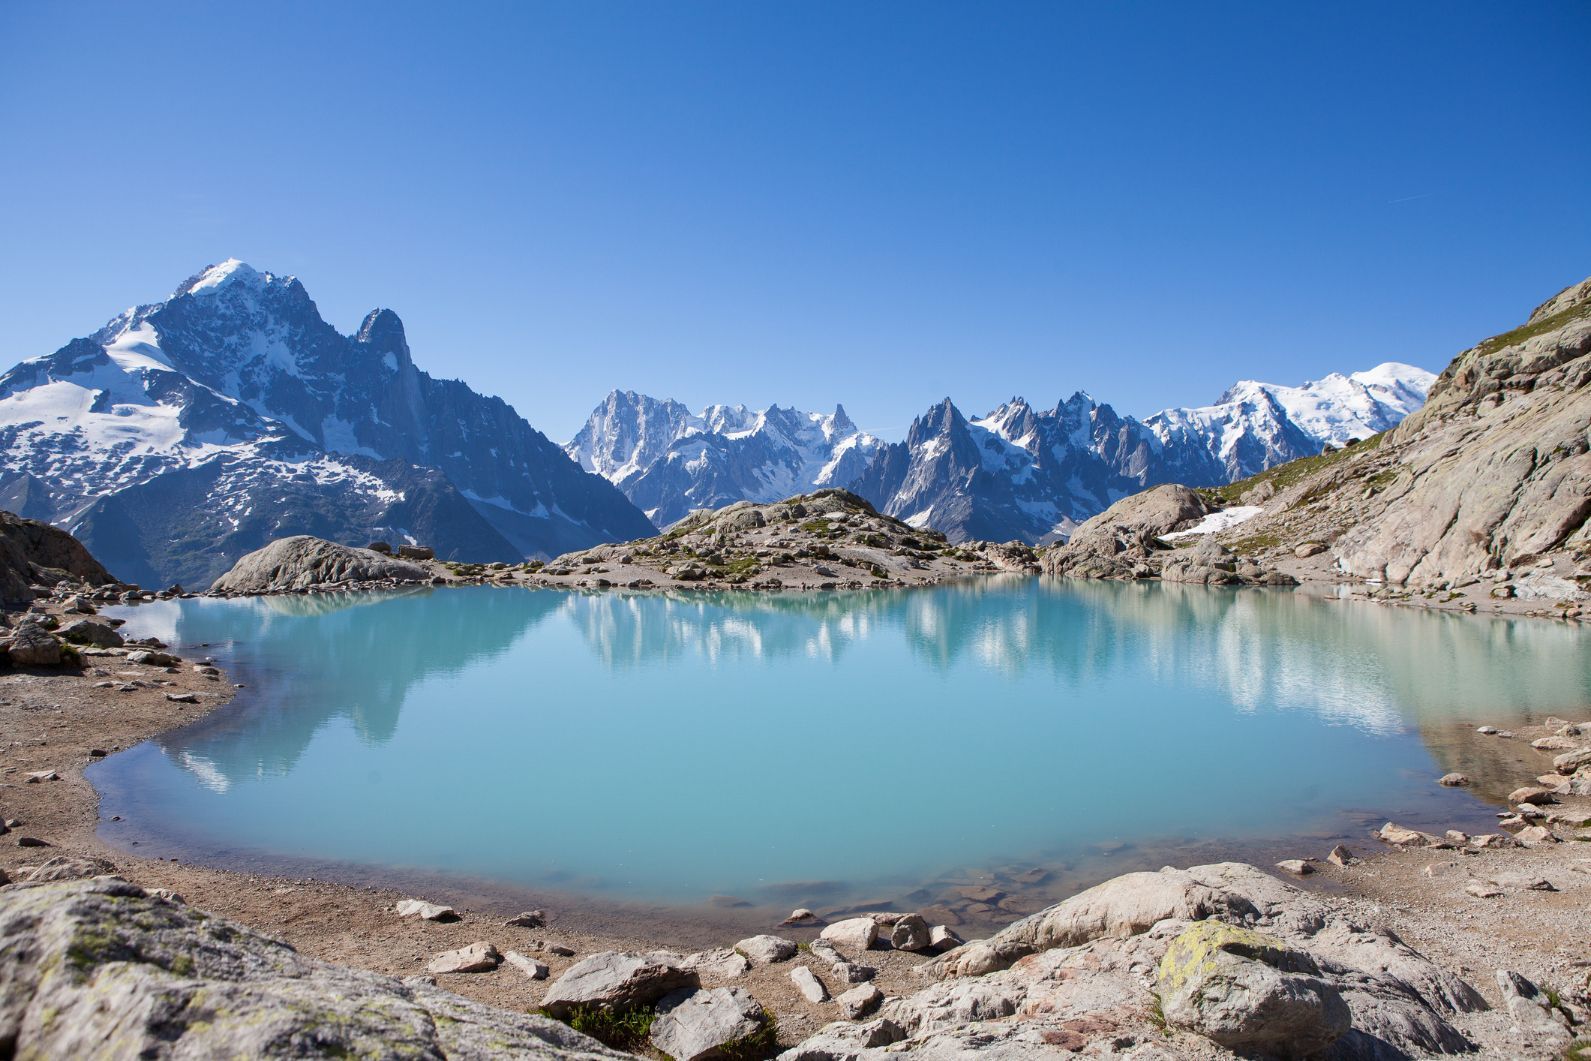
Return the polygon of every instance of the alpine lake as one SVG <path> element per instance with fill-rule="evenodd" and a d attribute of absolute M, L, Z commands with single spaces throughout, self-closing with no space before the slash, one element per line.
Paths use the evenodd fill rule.
<path fill-rule="evenodd" d="M 1337 840 L 1369 851 L 1371 831 L 1388 819 L 1414 827 L 1494 832 L 1501 796 L 1487 790 L 1479 725 L 1591 716 L 1591 652 L 1578 628 L 1540 620 L 1489 618 L 1343 602 L 1297 592 L 995 577 L 910 590 L 791 593 L 571 591 L 481 587 L 223 600 L 198 598 L 111 609 L 131 636 L 160 636 L 190 661 L 211 657 L 241 688 L 230 705 L 88 768 L 101 799 L 101 836 L 122 848 L 259 872 L 388 883 L 432 898 L 580 910 L 593 925 L 674 925 L 680 938 L 703 926 L 768 926 L 798 905 L 830 917 L 872 908 L 922 909 L 972 932 L 1003 924 L 1116 873 L 1169 864 L 1324 855 Z M 1454 768 L 1477 773 L 1473 788 L 1442 788 L 1434 779 Z"/>

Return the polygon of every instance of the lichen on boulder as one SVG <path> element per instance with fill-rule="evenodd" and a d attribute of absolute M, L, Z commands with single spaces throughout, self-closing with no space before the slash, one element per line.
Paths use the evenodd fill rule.
<path fill-rule="evenodd" d="M 1169 1024 L 1184 1027 L 1233 1050 L 1284 1058 L 1303 1058 L 1319 1053 L 1350 1030 L 1351 1012 L 1338 989 L 1321 978 L 1319 966 L 1310 955 L 1268 935 L 1213 919 L 1194 923 L 1171 942 L 1157 969 L 1157 991 L 1162 1015 Z"/>
<path fill-rule="evenodd" d="M 10 885 L 0 896 L 0 1057 L 310 1058 L 319 1057 L 462 1059 L 506 1057 L 590 1061 L 625 1057 L 551 1019 L 490 1008 L 433 987 L 308 959 L 286 944 L 227 921 L 151 895 L 121 878 L 104 876 L 83 880 Z"/>

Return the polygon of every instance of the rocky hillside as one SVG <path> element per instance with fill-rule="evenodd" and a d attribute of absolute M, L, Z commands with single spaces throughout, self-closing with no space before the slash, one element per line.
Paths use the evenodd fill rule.
<path fill-rule="evenodd" d="M 1565 290 L 1535 310 L 1524 324 L 1461 353 L 1437 379 L 1424 406 L 1393 429 L 1356 443 L 1278 467 L 1228 486 L 1181 495 L 1185 506 L 1175 512 L 1162 507 L 1135 541 L 1102 550 L 1098 535 L 1081 533 L 1046 558 L 1046 570 L 1059 574 L 1131 578 L 1137 561 L 1150 560 L 1140 578 L 1189 541 L 1177 531 L 1205 531 L 1211 541 L 1262 566 L 1275 567 L 1303 578 L 1353 578 L 1416 591 L 1450 591 L 1485 582 L 1493 595 L 1563 603 L 1585 600 L 1591 580 L 1591 279 Z M 1102 515 L 1091 530 L 1131 521 L 1148 502 L 1137 497 Z"/>
<path fill-rule="evenodd" d="M 123 577 L 147 583 L 207 583 L 239 557 L 274 538 L 301 532 L 340 540 L 425 540 L 446 556 L 508 560 L 649 534 L 656 529 L 610 483 L 584 472 L 505 403 L 416 368 L 396 313 L 373 310 L 354 335 L 343 335 L 324 320 L 302 284 L 231 260 L 201 271 L 159 303 L 128 309 L 90 336 L 18 365 L 0 377 L 0 504 L 70 529 Z"/>
<path fill-rule="evenodd" d="M 538 580 L 558 584 L 646 587 L 853 588 L 917 584 L 999 570 L 1036 570 L 1037 562 L 1032 550 L 1018 543 L 999 545 L 985 541 L 952 545 L 938 532 L 921 530 L 878 512 L 861 497 L 839 490 L 824 490 L 771 504 L 739 503 L 720 510 L 693 513 L 659 537 L 619 545 L 603 546 L 558 557 L 539 571 Z"/>

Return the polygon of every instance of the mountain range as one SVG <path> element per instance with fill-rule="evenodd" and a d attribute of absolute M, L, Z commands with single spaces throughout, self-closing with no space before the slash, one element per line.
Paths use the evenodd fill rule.
<path fill-rule="evenodd" d="M 306 534 L 358 544 L 377 539 L 430 545 L 442 558 L 513 561 L 645 537 L 693 511 L 743 501 L 768 502 L 826 487 L 851 488 L 888 515 L 945 532 L 952 539 L 1051 541 L 1121 497 L 1158 482 L 1216 485 L 1389 428 L 1420 406 L 1433 375 L 1394 363 L 1293 387 L 1240 381 L 1210 406 L 1171 409 L 1137 421 L 1080 392 L 1046 410 L 1015 398 L 982 417 L 968 418 L 947 398 L 917 418 L 904 441 L 886 442 L 859 429 L 839 404 L 829 413 L 716 404 L 694 413 L 677 401 L 614 390 L 566 447 L 550 442 L 503 401 L 416 368 L 398 315 L 377 308 L 348 336 L 325 321 L 302 284 L 231 259 L 198 272 L 161 302 L 129 308 L 95 332 L 0 375 L 0 508 L 69 528 L 121 578 L 146 584 L 205 586 L 239 557 L 278 537 Z"/>
<path fill-rule="evenodd" d="M 425 542 L 444 557 L 511 561 L 652 534 L 652 523 L 606 480 L 584 472 L 499 398 L 480 395 L 461 382 L 437 379 L 414 366 L 401 321 L 390 309 L 373 310 L 351 337 L 327 324 L 300 282 L 229 260 L 187 279 L 163 302 L 128 309 L 94 333 L 0 375 L 0 507 L 67 527 L 121 578 L 151 584 L 206 585 L 240 556 L 276 537 L 303 533 L 359 543 L 373 539 Z"/>
<path fill-rule="evenodd" d="M 660 525 L 672 523 L 696 508 L 715 508 L 740 500 L 766 501 L 830 485 L 851 488 L 888 515 L 945 532 L 952 540 L 1051 542 L 1122 497 L 1162 482 L 1216 486 L 1389 429 L 1420 406 L 1435 374 L 1405 364 L 1385 363 L 1367 371 L 1328 376 L 1296 387 L 1241 380 L 1208 406 L 1169 409 L 1140 420 L 1121 415 L 1081 391 L 1045 410 L 1016 397 L 981 417 L 969 418 L 948 397 L 915 419 L 904 441 L 888 444 L 858 430 L 838 405 L 833 414 L 716 405 L 694 414 L 679 402 L 622 391 L 611 392 L 565 449 L 584 468 L 610 480 Z"/>
<path fill-rule="evenodd" d="M 582 467 L 613 482 L 660 527 L 672 524 L 695 509 L 717 508 L 743 500 L 767 503 L 828 486 L 846 487 L 863 473 L 882 445 L 879 440 L 858 430 L 839 404 L 831 414 L 811 413 L 774 406 L 754 412 L 743 405 L 713 405 L 695 415 L 679 402 L 614 390 L 564 450 Z"/>

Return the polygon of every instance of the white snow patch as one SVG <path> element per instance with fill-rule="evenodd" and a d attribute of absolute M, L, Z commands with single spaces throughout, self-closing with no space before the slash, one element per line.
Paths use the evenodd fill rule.
<path fill-rule="evenodd" d="M 1161 541 L 1169 541 L 1192 536 L 1201 536 L 1226 530 L 1241 524 L 1263 513 L 1263 506 L 1233 506 L 1206 516 L 1191 528 L 1159 536 Z"/>

